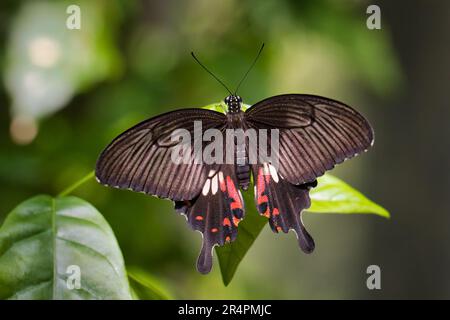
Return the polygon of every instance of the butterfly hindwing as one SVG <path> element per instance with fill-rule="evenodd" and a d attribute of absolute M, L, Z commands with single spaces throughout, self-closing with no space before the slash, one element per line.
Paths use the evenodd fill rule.
<path fill-rule="evenodd" d="M 315 246 L 312 238 L 306 230 L 303 224 L 301 216 L 303 210 L 310 207 L 309 189 L 315 186 L 315 183 L 300 185 L 294 185 L 282 178 L 278 173 L 275 167 L 268 163 L 263 164 L 253 165 L 252 168 L 255 186 L 255 201 L 258 212 L 269 219 L 269 223 L 272 230 L 277 233 L 281 231 L 285 233 L 292 229 L 296 233 L 300 247 L 304 252 L 309 253 L 313 251 Z"/>
<path fill-rule="evenodd" d="M 194 200 L 188 201 L 175 201 L 175 209 L 179 212 L 185 215 L 189 224 L 193 229 L 201 232 L 203 236 L 203 242 L 201 251 L 197 263 L 197 270 L 202 273 L 207 273 L 211 270 L 212 264 L 212 251 L 215 245 L 221 246 L 236 239 L 238 225 L 244 214 L 244 204 L 241 192 L 239 190 L 234 168 L 234 165 L 221 165 L 219 169 L 211 171 L 203 185 L 201 192 Z"/>

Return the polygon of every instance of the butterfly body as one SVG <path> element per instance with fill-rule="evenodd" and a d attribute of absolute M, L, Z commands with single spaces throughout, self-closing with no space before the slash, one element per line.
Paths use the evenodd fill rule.
<path fill-rule="evenodd" d="M 140 123 L 117 137 L 104 150 L 97 161 L 96 174 L 98 181 L 106 185 L 142 192 L 173 200 L 175 204 L 175 210 L 185 215 L 190 226 L 203 234 L 203 244 L 196 268 L 203 273 L 209 272 L 212 266 L 212 252 L 215 245 L 222 246 L 235 240 L 238 234 L 238 224 L 245 216 L 245 205 L 241 191 L 247 190 L 253 175 L 255 204 L 258 212 L 269 220 L 270 227 L 275 232 L 294 230 L 301 248 L 306 253 L 312 252 L 315 246 L 312 238 L 306 230 L 301 219 L 302 212 L 310 206 L 309 190 L 317 184 L 316 179 L 339 163 L 368 149 L 373 144 L 373 131 L 367 120 L 358 112 L 344 103 L 318 96 L 297 94 L 286 94 L 265 99 L 243 111 L 241 98 L 233 94 L 224 99 L 227 108 L 226 114 L 204 109 L 182 109 L 163 114 Z M 229 129 L 243 132 L 271 130 L 280 134 L 277 141 L 278 149 L 275 153 L 278 164 L 263 157 L 251 157 L 264 149 L 261 140 L 233 139 L 232 161 L 204 162 L 198 163 L 193 160 L 183 163 L 175 163 L 170 156 L 179 143 L 170 139 L 173 131 L 179 129 L 195 134 L 195 121 L 202 123 L 202 134 L 213 128 L 225 139 Z M 204 150 L 211 146 L 212 140 L 200 142 Z M 194 153 L 194 142 L 187 149 L 188 153 Z M 271 139 L 266 147 L 270 148 L 275 145 Z"/>
<path fill-rule="evenodd" d="M 236 153 L 235 154 L 235 168 L 239 187 L 243 189 L 244 191 L 247 190 L 250 183 L 250 169 L 248 153 L 247 143 L 244 139 L 243 141 L 237 141 L 235 144 Z M 227 107 L 226 118 L 227 116 L 228 129 L 237 130 L 246 130 L 247 128 L 245 125 L 245 115 L 241 108 L 242 104 L 242 100 L 239 96 L 231 95 L 225 98 L 224 101 Z"/>

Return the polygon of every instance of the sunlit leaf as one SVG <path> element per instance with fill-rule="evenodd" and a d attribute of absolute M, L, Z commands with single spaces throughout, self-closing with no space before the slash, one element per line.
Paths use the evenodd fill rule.
<path fill-rule="evenodd" d="M 131 297 L 122 255 L 112 231 L 104 218 L 92 205 L 76 197 L 53 198 L 41 194 L 22 203 L 11 212 L 0 229 L 0 299 L 131 299 Z M 77 286 L 76 276 L 80 281 Z"/>
<path fill-rule="evenodd" d="M 327 174 L 318 179 L 318 186 L 311 191 L 312 206 L 306 211 L 314 213 L 339 213 L 343 214 L 364 213 L 376 214 L 388 218 L 390 217 L 389 212 L 379 205 L 370 200 L 358 191 L 339 179 L 331 175 Z"/>
<path fill-rule="evenodd" d="M 173 299 L 172 295 L 168 291 L 162 283 L 157 279 L 148 273 L 141 269 L 134 267 L 129 267 L 127 270 L 130 283 L 132 289 L 136 299 L 145 300 L 168 300 Z"/>
<path fill-rule="evenodd" d="M 226 112 L 227 108 L 226 104 L 223 102 L 217 102 L 219 103 L 214 103 L 203 107 L 201 108 L 219 112 L 224 113 Z M 244 111 L 250 107 L 250 105 L 244 104 L 242 104 L 240 108 Z"/>

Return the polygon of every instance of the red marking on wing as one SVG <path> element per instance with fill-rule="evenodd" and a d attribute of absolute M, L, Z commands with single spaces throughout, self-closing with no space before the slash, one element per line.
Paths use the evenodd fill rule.
<path fill-rule="evenodd" d="M 242 209 L 242 205 L 241 204 L 237 202 L 234 202 L 230 204 L 230 206 L 231 210 L 238 209 Z"/>
<path fill-rule="evenodd" d="M 230 205 L 231 209 L 232 210 L 237 209 L 241 209 L 243 208 L 240 196 L 230 176 L 227 176 L 226 178 L 226 182 L 228 194 L 229 197 L 234 200 Z"/>
<path fill-rule="evenodd" d="M 211 232 L 214 233 L 218 232 L 218 229 L 217 228 L 213 228 L 212 227 Z"/>
<path fill-rule="evenodd" d="M 200 221 L 204 220 L 203 219 L 203 217 L 199 215 L 195 217 L 195 220 Z"/>
<path fill-rule="evenodd" d="M 262 168 L 259 168 L 257 179 L 257 189 L 260 191 L 257 193 L 262 193 L 265 189 L 265 185 L 263 176 L 263 172 Z"/>
<path fill-rule="evenodd" d="M 274 208 L 272 213 L 275 217 L 276 216 L 280 214 L 278 208 Z"/>
<path fill-rule="evenodd" d="M 268 202 L 268 198 L 267 195 L 263 195 L 263 194 L 265 190 L 265 181 L 262 168 L 260 168 L 258 173 L 257 182 L 257 205 Z"/>
<path fill-rule="evenodd" d="M 231 240 L 230 236 L 227 236 L 225 239 L 226 242 L 230 242 Z"/>
<path fill-rule="evenodd" d="M 223 226 L 227 226 L 231 227 L 231 223 L 229 219 L 230 218 L 224 218 L 223 221 Z"/>
<path fill-rule="evenodd" d="M 235 217 L 231 218 L 233 219 L 233 224 L 237 227 L 240 222 L 240 219 L 239 219 Z"/>

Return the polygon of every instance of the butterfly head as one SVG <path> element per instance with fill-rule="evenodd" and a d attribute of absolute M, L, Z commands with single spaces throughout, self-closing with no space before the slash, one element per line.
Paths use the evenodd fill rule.
<path fill-rule="evenodd" d="M 224 101 L 228 108 L 228 112 L 233 113 L 238 113 L 241 109 L 242 99 L 240 96 L 234 95 L 228 95 L 224 100 Z"/>

